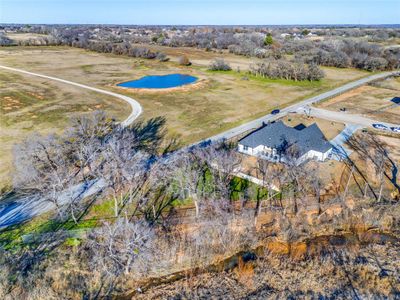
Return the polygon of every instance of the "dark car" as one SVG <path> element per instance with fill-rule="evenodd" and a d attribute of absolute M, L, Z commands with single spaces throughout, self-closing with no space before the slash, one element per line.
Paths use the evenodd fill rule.
<path fill-rule="evenodd" d="M 373 127 L 377 129 L 384 130 L 388 130 L 390 129 L 386 126 L 382 124 L 372 124 Z"/>
<path fill-rule="evenodd" d="M 400 133 L 400 127 L 391 127 L 390 129 L 394 132 L 399 133 Z"/>
<path fill-rule="evenodd" d="M 270 114 L 275 115 L 280 113 L 280 110 L 278 109 L 276 109 L 270 112 L 272 113 Z"/>

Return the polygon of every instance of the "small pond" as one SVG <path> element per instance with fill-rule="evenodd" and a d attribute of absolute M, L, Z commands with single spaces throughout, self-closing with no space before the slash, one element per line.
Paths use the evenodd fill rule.
<path fill-rule="evenodd" d="M 179 74 L 171 74 L 167 75 L 163 75 L 157 76 L 158 75 L 149 76 L 145 76 L 137 80 L 129 81 L 118 84 L 118 86 L 129 88 L 135 88 L 156 89 L 160 89 L 177 87 L 189 84 L 196 82 L 198 78 L 189 75 Z"/>

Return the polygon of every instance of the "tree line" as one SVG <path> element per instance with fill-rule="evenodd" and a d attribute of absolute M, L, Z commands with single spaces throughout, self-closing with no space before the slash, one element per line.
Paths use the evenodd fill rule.
<path fill-rule="evenodd" d="M 279 28 L 249 27 L 200 28 L 192 27 L 167 28 L 153 27 L 113 27 L 104 26 L 100 27 L 90 26 L 34 26 L 29 28 L 25 27 L 12 29 L 16 31 L 27 32 L 47 33 L 47 37 L 40 37 L 18 42 L 23 45 L 65 45 L 83 48 L 106 53 L 119 53 L 136 57 L 153 58 L 157 57 L 157 53 L 152 52 L 144 47 L 131 46 L 128 44 L 157 44 L 172 47 L 193 47 L 216 51 L 226 50 L 235 54 L 261 58 L 276 59 L 281 59 L 288 55 L 294 55 L 305 63 L 343 68 L 350 67 L 371 71 L 396 69 L 400 67 L 400 49 L 395 47 L 386 48 L 376 43 L 383 40 L 398 38 L 400 34 L 399 29 L 389 28 L 322 28 L 300 29 L 284 27 Z M 3 35 L 0 39 L 1 45 L 10 45 L 10 40 Z M 304 37 L 312 33 L 321 39 L 310 40 Z M 370 41 L 360 38 L 365 36 L 370 36 Z M 133 29 L 136 34 L 131 34 Z"/>

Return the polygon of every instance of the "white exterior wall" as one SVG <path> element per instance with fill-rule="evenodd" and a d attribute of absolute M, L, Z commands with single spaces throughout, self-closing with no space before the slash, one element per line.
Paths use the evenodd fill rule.
<path fill-rule="evenodd" d="M 255 156 L 261 157 L 267 159 L 272 159 L 273 157 L 277 156 L 277 151 L 276 149 L 267 147 L 263 145 L 258 146 L 255 148 L 248 147 L 246 151 L 245 149 L 245 146 L 240 144 L 238 146 L 238 151 L 245 154 Z M 272 154 L 272 158 L 271 157 Z"/>
<path fill-rule="evenodd" d="M 329 155 L 332 151 L 332 148 L 325 152 L 325 153 L 312 150 L 306 153 L 298 159 L 298 164 L 300 164 L 307 160 L 307 159 L 311 159 L 319 161 L 324 161 L 328 159 Z"/>
<path fill-rule="evenodd" d="M 245 150 L 243 145 L 239 144 L 238 147 L 238 151 L 245 154 L 252 155 L 253 155 L 253 148 L 249 147 L 247 148 L 249 149 Z"/>
<path fill-rule="evenodd" d="M 238 151 L 242 153 L 254 156 L 258 156 L 262 157 L 266 159 L 271 159 L 269 154 L 273 153 L 272 154 L 273 156 L 277 155 L 277 150 L 266 147 L 262 145 L 259 146 L 255 148 L 248 147 L 248 149 L 244 151 L 244 146 L 240 144 L 238 146 Z M 311 159 L 319 161 L 323 161 L 327 160 L 332 151 L 332 147 L 331 149 L 324 153 L 312 150 L 309 151 L 299 158 L 297 164 L 300 164 L 309 159 Z M 285 163 L 285 159 L 283 156 L 280 160 Z"/>

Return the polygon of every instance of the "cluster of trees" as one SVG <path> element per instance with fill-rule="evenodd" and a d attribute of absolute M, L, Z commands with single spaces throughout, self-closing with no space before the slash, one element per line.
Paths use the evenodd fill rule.
<path fill-rule="evenodd" d="M 223 142 L 202 144 L 176 150 L 176 141 L 165 139 L 164 118 L 157 118 L 122 128 L 103 113 L 98 112 L 88 117 L 77 118 L 63 134 L 31 137 L 15 148 L 15 173 L 13 185 L 16 195 L 24 195 L 39 208 L 50 206 L 56 210 L 54 220 L 61 223 L 56 231 L 43 235 L 35 242 L 14 252 L 4 251 L 0 253 L 0 297 L 20 298 L 29 293 L 33 298 L 98 298 L 109 297 L 114 291 L 123 289 L 127 282 L 170 274 L 171 270 L 206 267 L 218 257 L 227 256 L 255 247 L 262 239 L 255 227 L 262 208 L 268 208 L 278 229 L 273 233 L 290 240 L 312 233 L 315 228 L 306 224 L 309 220 L 308 207 L 319 208 L 313 218 L 318 225 L 332 227 L 332 218 L 322 212 L 332 203 L 323 203 L 321 195 L 322 185 L 317 167 L 309 164 L 297 165 L 298 154 L 294 146 L 286 149 L 287 162 L 285 166 L 258 158 L 254 171 L 261 182 L 260 186 L 238 181 L 236 177 L 241 170 L 242 158 L 231 144 Z M 388 154 L 386 146 L 371 136 L 350 139 L 349 143 L 364 160 L 372 162 L 379 180 L 377 188 L 350 159 L 346 163 L 351 171 L 344 189 L 337 192 L 333 200 L 343 204 L 350 190 L 348 186 L 351 178 L 355 179 L 362 197 L 374 199 L 381 204 L 390 202 L 383 190 L 384 179 L 388 179 L 400 191 L 396 176 L 397 164 Z M 73 253 L 64 247 L 68 232 L 64 231 L 66 223 L 71 220 L 78 225 L 94 203 L 110 201 L 114 217 L 105 219 L 90 231 Z M 176 204 L 189 200 L 194 204 L 194 209 L 185 213 L 176 209 Z M 245 185 L 239 197 L 234 200 L 239 185 Z M 343 226 L 348 226 L 352 213 L 343 216 L 346 221 Z M 375 225 L 382 221 L 375 214 L 371 217 Z M 81 198 L 89 188 L 93 196 Z M 371 211 L 363 208 L 364 214 Z M 55 286 L 47 284 L 56 281 Z"/>
<path fill-rule="evenodd" d="M 292 62 L 284 60 L 279 60 L 274 62 L 268 61 L 255 64 L 250 66 L 250 71 L 253 75 L 275 79 L 282 79 L 298 81 L 318 81 L 324 77 L 324 73 L 317 65 L 313 63 L 309 64 L 305 64 L 301 62 Z"/>
<path fill-rule="evenodd" d="M 15 148 L 14 154 L 16 170 L 13 183 L 16 193 L 29 195 L 42 203 L 47 203 L 56 209 L 58 218 L 62 220 L 72 218 L 76 223 L 86 209 L 80 198 L 83 192 L 94 185 L 100 186 L 101 198 L 113 199 L 114 216 L 118 217 L 127 213 L 135 219 L 138 213 L 149 223 L 159 222 L 165 209 L 169 208 L 174 201 L 190 199 L 196 204 L 196 215 L 199 215 L 203 200 L 212 199 L 229 199 L 233 190 L 231 183 L 235 171 L 240 165 L 240 157 L 232 146 L 223 143 L 205 146 L 201 145 L 187 149 L 171 152 L 175 147 L 174 141 L 168 142 L 163 141 L 165 120 L 161 118 L 152 119 L 147 122 L 124 128 L 116 124 L 102 113 L 97 113 L 89 118 L 81 118 L 74 120 L 72 127 L 62 135 L 34 136 Z"/>
<path fill-rule="evenodd" d="M 7 43 L 15 44 L 25 46 L 50 46 L 63 45 L 85 49 L 102 53 L 111 53 L 119 55 L 124 55 L 132 57 L 151 59 L 157 58 L 161 61 L 167 61 L 168 59 L 165 54 L 158 52 L 151 51 L 149 48 L 142 46 L 134 46 L 129 42 L 110 34 L 106 37 L 93 37 L 92 33 L 84 27 L 72 28 L 57 28 L 49 31 L 47 36 L 40 36 L 16 42 L 10 40 L 5 37 L 0 39 L 0 43 L 8 45 Z"/>
<path fill-rule="evenodd" d="M 311 48 L 309 45 L 302 43 L 295 53 L 296 57 L 304 59 L 307 63 L 315 63 L 319 65 L 339 67 L 339 68 L 352 67 L 372 71 L 394 69 L 400 68 L 400 48 L 385 49 L 377 45 L 364 42 L 357 42 L 350 40 L 344 40 L 340 41 L 334 40 L 330 41 L 322 42 L 316 47 Z"/>
<path fill-rule="evenodd" d="M 210 50 L 214 49 L 219 50 L 226 49 L 235 54 L 261 58 L 283 59 L 284 54 L 294 55 L 307 63 L 312 63 L 325 66 L 344 67 L 352 67 L 371 71 L 396 69 L 400 67 L 400 48 L 385 48 L 375 43 L 361 41 L 362 37 L 369 36 L 371 41 L 378 41 L 400 36 L 400 30 L 391 28 L 300 28 L 226 27 L 199 28 L 188 27 L 172 28 L 148 27 L 138 28 L 134 26 L 117 27 L 73 26 L 36 26 L 28 27 L 24 26 L 12 29 L 19 32 L 34 32 L 47 34 L 47 36 L 32 38 L 18 43 L 24 45 L 65 45 L 83 48 L 106 53 L 117 53 L 134 57 L 155 58 L 158 54 L 144 47 L 130 46 L 135 43 L 148 44 L 154 43 L 172 47 L 195 47 Z M 313 40 L 304 38 L 310 33 L 319 36 L 323 36 L 324 40 Z M 10 45 L 11 41 L 3 34 L 0 38 L 0 45 Z"/>
<path fill-rule="evenodd" d="M 95 42 L 92 41 L 88 42 L 73 42 L 71 46 L 82 48 L 101 53 L 111 53 L 119 55 L 124 55 L 132 57 L 151 59 L 160 58 L 160 61 L 166 61 L 167 58 L 163 56 L 158 52 L 152 52 L 149 48 L 142 46 L 132 46 L 132 44 L 126 42 L 120 43 L 115 44 L 110 42 Z"/>
<path fill-rule="evenodd" d="M 15 162 L 16 170 L 13 183 L 16 195 L 26 195 L 38 207 L 55 209 L 54 221 L 63 223 L 70 220 L 77 225 L 96 200 L 113 200 L 114 219 L 90 233 L 79 253 L 85 260 L 80 262 L 82 267 L 93 272 L 96 283 L 89 281 L 84 288 L 86 293 L 95 287 L 94 293 L 108 294 L 121 276 L 130 274 L 138 278 L 165 270 L 170 270 L 176 262 L 175 252 L 170 250 L 179 247 L 185 250 L 185 256 L 192 257 L 195 265 L 201 259 L 204 264 L 210 261 L 210 245 L 216 254 L 239 251 L 252 235 L 246 236 L 246 232 L 237 232 L 234 227 L 237 219 L 233 213 L 233 203 L 229 201 L 233 188 L 231 184 L 233 173 L 240 163 L 240 158 L 234 148 L 227 144 L 201 145 L 172 152 L 174 141 L 167 142 L 163 139 L 165 119 L 157 118 L 123 128 L 102 113 L 97 113 L 91 116 L 75 119 L 71 127 L 61 135 L 39 136 L 31 137 L 15 149 Z M 46 252 L 60 248 L 68 235 L 61 230 L 41 238 L 38 249 L 25 249 L 16 256 L 10 254 L 9 268 L 21 276 L 13 276 L 10 280 L 22 280 L 21 285 L 25 285 L 30 273 L 35 275 L 43 257 L 43 248 Z M 205 223 L 193 235 L 171 236 L 162 230 L 171 222 L 167 217 L 177 201 L 183 201 L 189 199 L 195 203 L 194 218 Z M 94 196 L 82 200 L 82 195 L 90 189 L 95 192 Z"/>

